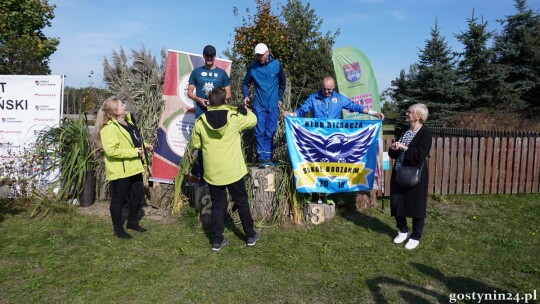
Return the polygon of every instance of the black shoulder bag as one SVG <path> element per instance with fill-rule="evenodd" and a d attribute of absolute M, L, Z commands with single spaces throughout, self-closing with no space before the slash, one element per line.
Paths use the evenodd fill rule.
<path fill-rule="evenodd" d="M 402 165 L 397 172 L 396 177 L 396 182 L 401 186 L 410 188 L 418 186 L 420 184 L 422 177 L 422 170 L 424 165 L 425 159 L 419 167 L 415 166 L 406 166 Z"/>

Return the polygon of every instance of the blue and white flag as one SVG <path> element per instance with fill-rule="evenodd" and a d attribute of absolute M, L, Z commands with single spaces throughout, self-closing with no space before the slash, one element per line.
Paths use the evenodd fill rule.
<path fill-rule="evenodd" d="M 295 179 L 297 191 L 303 193 L 329 193 L 363 191 L 372 189 L 375 169 L 377 165 L 376 160 L 378 138 L 380 133 L 381 121 L 367 120 L 348 120 L 303 118 L 286 116 L 285 125 L 287 143 Z"/>

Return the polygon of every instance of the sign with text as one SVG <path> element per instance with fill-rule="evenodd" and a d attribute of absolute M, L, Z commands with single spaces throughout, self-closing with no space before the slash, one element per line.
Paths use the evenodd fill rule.
<path fill-rule="evenodd" d="M 46 128 L 54 126 L 60 123 L 62 109 L 63 91 L 63 76 L 34 76 L 0 75 L 0 163 L 9 159 L 19 158 L 23 150 L 33 147 L 36 138 L 40 131 Z"/>
<path fill-rule="evenodd" d="M 17 75 L 0 75 L 0 177 L 18 178 L 32 176 L 40 171 L 47 161 L 42 159 L 39 164 L 31 158 L 36 139 L 42 130 L 59 125 L 62 113 L 63 95 L 63 76 Z M 41 176 L 39 177 L 50 181 L 51 177 Z"/>
<path fill-rule="evenodd" d="M 378 121 L 366 120 L 349 120 L 304 118 L 287 116 L 285 120 L 286 138 L 292 166 L 295 178 L 297 191 L 303 193 L 332 193 L 372 190 L 374 178 L 374 172 L 377 165 L 376 161 L 377 145 L 382 123 Z"/>

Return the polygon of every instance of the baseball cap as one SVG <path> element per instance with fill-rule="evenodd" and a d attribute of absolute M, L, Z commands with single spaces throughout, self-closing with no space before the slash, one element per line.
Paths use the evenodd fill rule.
<path fill-rule="evenodd" d="M 203 51 L 203 55 L 207 55 L 214 56 L 216 55 L 216 50 L 212 45 L 208 45 L 204 47 Z"/>
<path fill-rule="evenodd" d="M 255 54 L 259 54 L 263 55 L 264 54 L 268 51 L 268 47 L 263 43 L 260 43 L 256 45 L 255 50 Z"/>

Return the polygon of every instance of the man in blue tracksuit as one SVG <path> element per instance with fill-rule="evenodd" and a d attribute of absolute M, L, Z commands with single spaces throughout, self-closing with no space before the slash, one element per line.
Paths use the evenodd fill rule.
<path fill-rule="evenodd" d="M 253 111 L 257 118 L 257 123 L 254 129 L 255 133 L 257 154 L 260 168 L 268 167 L 276 165 L 272 162 L 273 142 L 273 138 L 276 132 L 279 115 L 279 106 L 281 106 L 286 85 L 286 76 L 281 63 L 270 55 L 268 48 L 265 44 L 259 43 L 255 48 L 256 59 L 248 68 L 242 84 L 242 92 L 246 106 L 252 107 Z M 250 85 L 254 82 L 254 100 L 250 105 Z"/>
<path fill-rule="evenodd" d="M 378 112 L 370 110 L 366 107 L 354 103 L 344 95 L 334 91 L 335 87 L 335 80 L 330 76 L 328 76 L 323 79 L 320 90 L 310 95 L 300 107 L 295 112 L 285 112 L 284 115 L 304 117 L 310 110 L 313 118 L 332 119 L 341 119 L 343 108 L 351 112 L 357 112 L 375 116 L 383 120 L 384 120 L 384 116 L 382 112 Z M 319 204 L 324 201 L 330 204 L 334 204 L 331 199 L 327 199 L 326 195 L 321 193 L 318 199 Z"/>
<path fill-rule="evenodd" d="M 329 76 L 324 78 L 322 85 L 320 90 L 310 95 L 305 101 L 296 111 L 289 113 L 285 113 L 285 115 L 289 115 L 303 117 L 311 110 L 313 118 L 336 119 L 341 119 L 343 109 L 347 110 L 350 112 L 357 112 L 375 116 L 384 120 L 384 114 L 370 110 L 366 107 L 354 103 L 344 95 L 334 91 L 335 87 L 335 80 Z"/>

